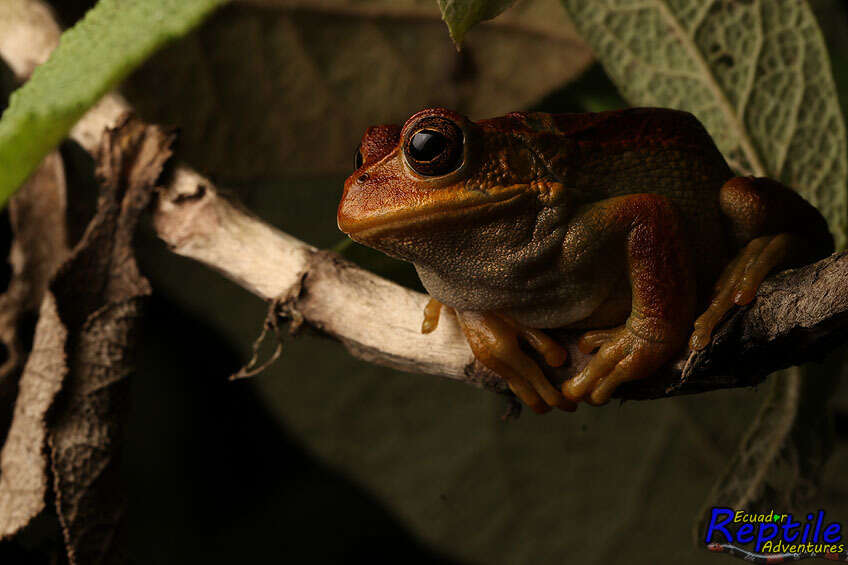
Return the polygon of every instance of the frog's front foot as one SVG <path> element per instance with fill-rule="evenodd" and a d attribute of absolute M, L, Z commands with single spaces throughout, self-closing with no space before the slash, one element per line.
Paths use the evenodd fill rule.
<path fill-rule="evenodd" d="M 460 325 L 477 360 L 503 378 L 517 397 L 537 413 L 544 413 L 555 407 L 567 411 L 574 411 L 577 405 L 564 398 L 560 392 L 548 381 L 538 364 L 521 350 L 518 339 L 520 337 L 545 358 L 546 363 L 554 367 L 562 365 L 568 356 L 566 350 L 543 332 L 539 330 L 521 326 L 507 316 L 492 312 L 483 313 L 462 311 L 457 313 Z"/>
<path fill-rule="evenodd" d="M 574 402 L 585 401 L 594 405 L 605 404 L 619 385 L 650 376 L 660 367 L 672 358 L 685 340 L 685 331 L 665 321 L 654 318 L 643 318 L 634 322 L 632 317 L 626 324 L 617 328 L 586 332 L 577 344 L 581 351 L 588 354 L 597 349 L 598 351 L 580 373 L 562 384 L 563 396 Z"/>

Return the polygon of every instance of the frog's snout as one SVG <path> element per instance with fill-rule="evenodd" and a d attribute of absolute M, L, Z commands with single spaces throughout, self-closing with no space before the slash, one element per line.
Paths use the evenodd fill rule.
<path fill-rule="evenodd" d="M 374 214 L 374 206 L 379 206 L 382 202 L 369 169 L 376 163 L 391 153 L 399 144 L 401 130 L 400 126 L 392 124 L 369 127 L 365 132 L 355 154 L 354 165 L 355 169 L 352 175 L 345 181 L 344 189 L 337 213 L 337 223 L 340 230 L 350 235 L 361 228 L 364 221 Z"/>
<path fill-rule="evenodd" d="M 349 235 L 356 231 L 359 224 L 362 218 L 367 215 L 367 199 L 363 193 L 363 184 L 367 183 L 369 177 L 368 173 L 360 173 L 357 171 L 345 181 L 343 193 L 337 211 L 337 224 L 340 230 Z"/>
<path fill-rule="evenodd" d="M 337 213 L 338 228 L 352 237 L 355 233 L 381 222 L 391 211 L 408 205 L 404 197 L 402 177 L 403 173 L 401 164 L 389 155 L 377 162 L 371 162 L 362 166 L 346 179 L 343 192 Z"/>

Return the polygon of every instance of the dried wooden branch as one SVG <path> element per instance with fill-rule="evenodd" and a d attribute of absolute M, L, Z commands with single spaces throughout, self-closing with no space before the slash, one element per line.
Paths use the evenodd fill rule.
<path fill-rule="evenodd" d="M 419 332 L 426 297 L 359 268 L 329 252 L 320 251 L 268 225 L 223 197 L 210 181 L 188 167 L 179 166 L 159 198 L 154 213 L 155 229 L 173 252 L 194 259 L 214 269 L 278 308 L 280 315 L 291 320 L 295 329 L 307 326 L 342 343 L 356 357 L 406 371 L 443 376 L 505 392 L 505 383 L 475 361 L 453 317 L 444 316 L 437 330 L 426 336 Z M 771 371 L 814 358 L 846 339 L 848 318 L 848 254 L 836 254 L 813 265 L 775 276 L 764 284 L 752 305 L 736 310 L 718 330 L 709 347 L 679 360 L 653 379 L 620 387 L 618 396 L 626 398 L 651 398 L 757 384 Z M 32 39 L 23 50 L 19 41 L 13 50 L 0 40 L 0 53 L 14 69 L 32 70 L 27 61 L 42 61 L 55 44 L 55 31 L 43 17 L 43 6 L 36 0 L 25 1 L 40 17 L 19 18 L 19 32 Z M 105 129 L 114 125 L 130 106 L 116 94 L 109 94 L 74 127 L 70 136 L 90 152 L 94 152 Z M 576 350 L 573 335 L 559 334 L 571 353 L 571 362 L 550 376 L 558 382 L 580 370 L 589 357 Z"/>

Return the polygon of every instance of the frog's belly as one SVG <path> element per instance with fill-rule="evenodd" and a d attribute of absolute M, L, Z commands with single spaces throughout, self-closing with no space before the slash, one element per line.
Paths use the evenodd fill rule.
<path fill-rule="evenodd" d="M 615 268 L 615 261 L 610 261 L 566 271 L 553 269 L 537 276 L 526 276 L 513 279 L 505 278 L 498 284 L 482 277 L 465 279 L 453 276 L 442 276 L 426 267 L 416 266 L 422 282 L 430 295 L 444 304 L 460 311 L 502 311 L 522 325 L 535 328 L 586 327 L 604 327 L 621 323 L 630 311 L 630 290 L 623 267 Z"/>
<path fill-rule="evenodd" d="M 534 306 L 516 308 L 506 312 L 518 322 L 528 327 L 543 328 L 599 329 L 617 326 L 625 322 L 632 309 L 632 299 L 628 281 L 625 275 L 609 289 L 608 294 L 594 293 L 584 299 L 575 298 L 545 307 Z"/>
<path fill-rule="evenodd" d="M 621 238 L 609 237 L 609 232 L 599 232 L 591 222 L 575 221 L 563 222 L 559 209 L 547 209 L 530 219 L 503 218 L 501 225 L 493 223 L 488 230 L 475 232 L 474 237 L 463 237 L 445 233 L 447 244 L 441 246 L 442 256 L 415 263 L 422 283 L 430 295 L 444 304 L 460 311 L 502 311 L 524 325 L 537 328 L 555 328 L 572 325 L 591 318 L 609 301 L 623 292 L 629 297 L 629 287 L 627 283 L 625 247 Z M 504 234 L 525 234 L 522 238 Z"/>

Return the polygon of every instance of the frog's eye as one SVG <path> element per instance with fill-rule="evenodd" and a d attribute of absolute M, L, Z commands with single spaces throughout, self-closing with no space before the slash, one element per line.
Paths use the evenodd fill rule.
<path fill-rule="evenodd" d="M 422 120 L 407 138 L 404 147 L 404 152 L 407 162 L 412 169 L 423 176 L 438 176 L 447 174 L 455 170 L 461 165 L 463 156 L 463 134 L 459 127 L 451 121 L 440 117 L 430 117 Z"/>
<path fill-rule="evenodd" d="M 356 149 L 354 157 L 354 170 L 358 170 L 363 164 L 363 158 L 361 150 L 361 143 Z"/>

